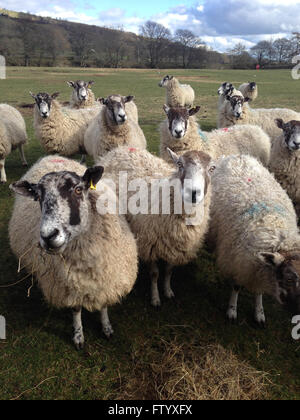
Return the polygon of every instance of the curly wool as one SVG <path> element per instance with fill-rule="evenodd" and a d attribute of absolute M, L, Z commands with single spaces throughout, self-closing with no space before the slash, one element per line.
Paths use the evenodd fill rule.
<path fill-rule="evenodd" d="M 0 159 L 4 159 L 10 154 L 12 150 L 16 149 L 18 146 L 26 144 L 28 139 L 27 137 L 25 121 L 19 111 L 12 107 L 6 104 L 0 104 Z"/>
<path fill-rule="evenodd" d="M 47 153 L 56 153 L 68 157 L 80 153 L 85 153 L 84 144 L 84 135 L 90 122 L 99 112 L 99 107 L 95 107 L 77 110 L 62 107 L 57 100 L 52 100 L 51 112 L 49 117 L 45 119 L 40 116 L 39 110 L 37 105 L 35 105 L 34 114 L 34 127 L 36 136 Z"/>
<path fill-rule="evenodd" d="M 243 109 L 243 113 L 240 119 L 236 119 L 231 113 L 231 106 L 230 102 L 226 101 L 223 105 L 220 110 L 219 117 L 219 128 L 230 127 L 234 125 L 246 125 L 244 124 L 256 125 L 262 128 L 270 137 L 272 141 L 281 134 L 281 130 L 277 126 L 274 119 L 280 118 L 286 121 L 296 120 L 300 120 L 300 114 L 292 110 L 286 109 L 287 108 L 281 109 L 277 108 L 273 109 L 253 109 L 246 103 L 244 104 Z"/>
<path fill-rule="evenodd" d="M 95 98 L 95 96 L 92 90 L 90 89 L 88 89 L 88 99 L 85 101 L 83 101 L 79 102 L 76 91 L 73 88 L 72 91 L 70 99 L 70 103 L 69 107 L 72 109 L 79 109 L 90 108 L 96 106 L 100 107 L 100 103 L 97 102 Z"/>
<path fill-rule="evenodd" d="M 130 115 L 127 115 L 128 119 L 123 125 L 112 125 L 107 115 L 107 110 L 106 106 L 103 106 L 98 116 L 89 125 L 84 137 L 84 147 L 88 154 L 93 157 L 94 161 L 97 162 L 100 158 L 110 151 L 120 146 L 129 146 L 143 149 L 147 149 L 147 143 L 143 132 L 139 125 L 132 119 Z M 127 104 L 126 105 L 126 113 L 127 111 Z"/>
<path fill-rule="evenodd" d="M 193 89 L 190 85 L 184 85 L 180 84 L 178 80 L 174 76 L 173 79 L 169 80 L 166 89 L 166 104 L 171 107 L 189 106 L 193 106 L 195 98 L 195 93 Z"/>
<path fill-rule="evenodd" d="M 195 117 L 190 117 L 186 134 L 183 139 L 175 139 L 170 133 L 168 120 L 165 120 L 160 127 L 160 156 L 171 164 L 171 159 L 167 149 L 168 147 L 177 154 L 181 155 L 188 151 L 195 150 L 204 152 L 208 154 L 215 160 L 224 155 L 239 154 L 248 154 L 257 158 L 265 166 L 269 164 L 271 144 L 269 137 L 259 127 L 247 125 L 243 126 L 237 126 L 227 129 L 215 130 L 211 132 L 202 132 Z"/>
<path fill-rule="evenodd" d="M 90 209 L 90 230 L 72 241 L 62 255 L 49 255 L 40 249 L 39 244 L 41 213 L 39 204 L 25 197 L 17 196 L 12 217 L 9 226 L 9 234 L 11 247 L 16 257 L 20 260 L 21 266 L 26 268 L 27 272 L 35 274 L 47 302 L 59 308 L 71 308 L 84 306 L 88 311 L 99 311 L 104 307 L 117 303 L 132 290 L 137 276 L 137 250 L 134 238 L 124 217 L 115 215 L 101 215 L 97 212 L 96 203 L 100 193 L 95 191 L 89 191 Z M 87 168 L 78 163 L 58 156 L 52 156 L 41 160 L 22 178 L 30 182 L 36 183 L 46 174 L 54 171 L 72 171 L 82 176 Z"/>
<path fill-rule="evenodd" d="M 269 166 L 269 170 L 273 173 L 277 181 L 281 184 L 282 188 L 286 190 L 289 196 L 293 202 L 295 206 L 298 216 L 300 215 L 300 181 L 299 177 L 300 169 L 300 151 L 295 151 L 291 152 L 287 147 L 283 133 L 280 137 L 273 141 L 271 152 L 271 157 Z"/>
<path fill-rule="evenodd" d="M 135 234 L 138 246 L 139 255 L 142 260 L 146 262 L 154 262 L 161 259 L 172 265 L 176 266 L 185 265 L 196 258 L 198 250 L 202 247 L 208 229 L 209 217 L 210 195 L 211 195 L 209 186 L 204 205 L 204 214 L 201 224 L 193 226 L 187 226 L 185 214 L 181 215 L 169 214 L 171 215 L 155 214 L 150 214 L 151 204 L 151 193 L 145 199 L 148 204 L 148 214 L 127 215 L 127 219 L 130 225 L 132 232 Z M 145 180 L 150 192 L 151 180 L 158 179 L 173 179 L 178 175 L 174 173 L 174 168 L 159 158 L 152 155 L 149 152 L 141 150 L 135 150 L 129 151 L 127 147 L 121 147 L 112 151 L 101 159 L 100 163 L 105 167 L 105 177 L 113 180 L 118 186 L 119 182 L 119 172 L 126 172 L 128 175 L 128 183 L 136 179 L 141 179 Z M 132 192 L 128 192 L 128 200 L 135 194 Z M 170 200 L 172 204 L 173 196 Z"/>
<path fill-rule="evenodd" d="M 296 216 L 292 203 L 285 192 L 274 178 L 272 174 L 256 160 L 249 156 L 231 156 L 220 160 L 212 177 L 212 194 L 210 240 L 215 246 L 218 265 L 223 275 L 234 280 L 238 285 L 246 287 L 249 291 L 259 294 L 266 293 L 278 298 L 278 284 L 272 270 L 261 264 L 257 253 L 264 252 L 273 252 L 288 251 L 300 248 L 300 238 L 297 225 Z"/>

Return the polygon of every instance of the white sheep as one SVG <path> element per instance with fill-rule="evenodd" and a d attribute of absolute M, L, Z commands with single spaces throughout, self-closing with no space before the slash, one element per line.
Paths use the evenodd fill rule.
<path fill-rule="evenodd" d="M 269 169 L 274 175 L 277 180 L 286 191 L 293 202 L 295 206 L 298 217 L 300 216 L 300 180 L 299 176 L 300 170 L 300 121 L 290 121 L 286 123 L 281 119 L 277 119 L 275 123 L 282 130 L 282 134 L 272 142 L 271 155 Z"/>
<path fill-rule="evenodd" d="M 237 91 L 232 83 L 228 82 L 224 82 L 219 88 L 218 91 L 219 98 L 218 105 L 218 110 L 222 106 L 225 101 L 227 96 L 229 96 L 239 94 L 239 91 Z"/>
<path fill-rule="evenodd" d="M 112 95 L 105 99 L 101 99 L 102 107 L 100 113 L 89 125 L 84 137 L 84 148 L 91 157 L 96 161 L 102 156 L 113 149 L 119 146 L 130 146 L 143 149 L 146 149 L 147 143 L 143 132 L 137 122 L 132 118 L 130 113 L 128 114 L 127 109 L 128 105 L 133 101 L 134 97 L 130 96 L 125 97 L 118 95 Z"/>
<path fill-rule="evenodd" d="M 168 75 L 163 78 L 159 84 L 160 87 L 166 87 L 166 101 L 167 105 L 175 107 L 180 106 L 193 106 L 195 99 L 195 93 L 193 89 L 190 85 L 186 85 L 180 84 L 178 80 L 173 76 L 168 76 Z"/>
<path fill-rule="evenodd" d="M 249 83 L 244 83 L 240 86 L 238 90 L 243 94 L 244 98 L 248 98 L 249 102 L 252 102 L 256 100 L 258 96 L 258 87 L 256 83 L 257 82 L 247 82 Z"/>
<path fill-rule="evenodd" d="M 230 320 L 237 320 L 237 304 L 240 287 L 244 287 L 256 295 L 255 306 L 255 320 L 260 324 L 265 324 L 265 317 L 262 300 L 262 295 L 266 293 L 274 297 L 281 303 L 287 303 L 296 307 L 299 314 L 300 308 L 300 237 L 297 225 L 296 215 L 291 201 L 285 192 L 267 169 L 262 166 L 257 160 L 249 156 L 232 156 L 221 159 L 216 163 L 217 167 L 212 177 L 212 194 L 210 240 L 215 246 L 217 263 L 224 277 L 233 280 L 235 287 L 231 298 L 227 315 Z"/>
<path fill-rule="evenodd" d="M 159 259 L 167 263 L 165 276 L 164 289 L 167 298 L 173 298 L 174 294 L 171 288 L 171 279 L 173 267 L 185 265 L 195 258 L 204 241 L 204 238 L 208 228 L 210 197 L 210 174 L 214 167 L 210 157 L 205 153 L 193 151 L 187 153 L 180 157 L 170 151 L 173 161 L 173 166 L 169 165 L 161 159 L 152 155 L 145 150 L 136 150 L 125 147 L 118 147 L 99 160 L 106 169 L 106 177 L 113 179 L 123 193 L 123 181 L 118 177 L 126 175 L 129 184 L 121 201 L 128 203 L 128 211 L 124 210 L 132 231 L 136 235 L 140 259 L 150 264 L 150 272 L 152 284 L 152 305 L 158 307 L 161 303 L 158 288 L 159 269 L 158 265 Z M 174 162 L 177 168 L 174 173 Z M 137 195 L 135 188 L 140 189 Z M 140 187 L 138 181 L 142 182 Z"/>
<path fill-rule="evenodd" d="M 27 142 L 26 124 L 22 116 L 19 111 L 12 107 L 6 104 L 0 104 L 0 183 L 6 183 L 7 179 L 5 169 L 5 160 L 11 152 L 17 148 L 19 149 L 23 166 L 27 166 L 27 162 L 25 156 L 23 147 Z"/>
<path fill-rule="evenodd" d="M 95 96 L 91 88 L 95 81 L 86 82 L 82 80 L 77 81 L 71 81 L 67 82 L 68 86 L 72 88 L 72 91 L 70 101 L 70 108 L 77 109 L 88 108 L 101 105 L 96 101 Z"/>
<path fill-rule="evenodd" d="M 274 120 L 281 117 L 284 121 L 299 120 L 300 118 L 300 114 L 292 110 L 286 108 L 282 109 L 277 108 L 273 109 L 253 109 L 248 105 L 249 99 L 239 96 L 234 95 L 229 97 L 228 97 L 219 111 L 218 122 L 218 128 L 230 127 L 234 125 L 243 125 L 247 124 L 256 125 L 262 128 L 270 137 L 272 141 L 281 134 L 280 129 L 274 124 Z"/>
<path fill-rule="evenodd" d="M 182 108 L 170 108 L 165 105 L 164 108 L 167 118 L 160 126 L 160 156 L 169 163 L 170 157 L 166 149 L 170 148 L 178 154 L 181 155 L 190 150 L 197 150 L 205 152 L 215 160 L 224 155 L 239 154 L 248 154 L 257 158 L 264 166 L 268 165 L 270 157 L 271 145 L 270 138 L 265 134 L 261 128 L 251 125 L 239 126 L 217 130 L 210 132 L 203 132 L 200 128 L 198 123 L 194 115 L 200 110 L 200 107 L 190 109 Z"/>
<path fill-rule="evenodd" d="M 34 112 L 34 128 L 36 136 L 47 153 L 56 153 L 68 157 L 80 153 L 85 154 L 84 143 L 84 135 L 89 123 L 99 112 L 99 107 L 76 109 L 64 108 L 56 99 L 60 93 L 54 93 L 52 96 L 47 93 L 39 93 L 38 95 L 30 94 L 36 101 Z"/>
<path fill-rule="evenodd" d="M 10 188 L 17 193 L 13 212 L 9 227 L 9 234 L 11 247 L 21 266 L 36 277 L 47 302 L 58 308 L 71 308 L 74 312 L 74 343 L 78 349 L 83 347 L 84 339 L 81 317 L 82 308 L 92 311 L 102 311 L 103 331 L 108 338 L 113 332 L 108 316 L 107 307 L 118 302 L 132 290 L 137 276 L 137 249 L 135 240 L 124 217 L 116 214 L 105 214 L 99 211 L 99 199 L 105 202 L 109 187 L 102 182 L 97 185 L 103 173 L 102 166 L 89 169 L 78 163 L 59 156 L 49 156 L 36 163 L 19 182 L 15 183 Z"/>

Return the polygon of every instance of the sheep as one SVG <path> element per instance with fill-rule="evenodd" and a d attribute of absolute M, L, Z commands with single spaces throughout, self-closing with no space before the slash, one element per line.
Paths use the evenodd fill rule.
<path fill-rule="evenodd" d="M 245 98 L 248 98 L 249 102 L 252 102 L 256 100 L 258 96 L 258 87 L 256 83 L 257 82 L 249 82 L 241 85 L 238 90 L 242 93 Z"/>
<path fill-rule="evenodd" d="M 221 107 L 226 99 L 227 96 L 238 95 L 240 94 L 240 92 L 236 90 L 236 89 L 232 83 L 228 82 L 225 82 L 219 87 L 218 92 L 219 97 L 218 106 L 218 110 Z"/>
<path fill-rule="evenodd" d="M 84 139 L 84 147 L 88 154 L 96 161 L 102 156 L 114 148 L 125 145 L 139 148 L 146 149 L 147 143 L 143 132 L 140 127 L 131 117 L 127 112 L 127 106 L 135 98 L 131 96 L 124 97 L 119 95 L 111 95 L 106 99 L 102 98 L 101 102 L 103 106 L 98 116 L 91 121 L 85 134 Z"/>
<path fill-rule="evenodd" d="M 5 169 L 5 160 L 11 152 L 17 148 L 19 149 L 20 154 L 23 166 L 27 166 L 27 162 L 25 156 L 23 147 L 27 142 L 28 138 L 27 137 L 25 121 L 19 111 L 12 107 L 6 104 L 0 104 L 0 183 L 6 183 L 7 179 Z"/>
<path fill-rule="evenodd" d="M 195 99 L 195 93 L 193 89 L 190 85 L 184 85 L 180 84 L 178 80 L 173 76 L 168 76 L 168 75 L 163 78 L 159 84 L 160 87 L 166 87 L 166 101 L 167 105 L 171 107 L 182 106 L 187 106 L 192 107 Z"/>
<path fill-rule="evenodd" d="M 276 122 L 277 126 L 282 130 L 282 135 L 272 142 L 271 155 L 269 169 L 274 175 L 277 180 L 286 191 L 293 202 L 296 209 L 296 213 L 300 218 L 300 182 L 298 174 L 300 171 L 300 121 L 290 121 L 286 123 L 281 119 L 277 119 Z"/>
<path fill-rule="evenodd" d="M 265 293 L 276 298 L 279 303 L 288 304 L 300 313 L 300 237 L 297 225 L 296 215 L 291 201 L 270 172 L 251 156 L 242 156 L 230 156 L 222 159 L 216 163 L 216 169 L 212 177 L 212 189 L 211 222 L 209 240 L 215 247 L 217 262 L 223 276 L 233 280 L 235 285 L 230 301 L 227 316 L 232 321 L 237 320 L 237 304 L 240 287 L 244 287 L 255 294 L 255 319 L 258 324 L 265 324 L 266 320 L 261 296 Z"/>
<path fill-rule="evenodd" d="M 234 125 L 243 125 L 247 124 L 256 125 L 262 128 L 270 137 L 272 141 L 281 134 L 280 130 L 274 123 L 275 118 L 281 118 L 286 121 L 296 120 L 300 120 L 300 114 L 292 110 L 286 108 L 282 109 L 277 108 L 273 109 L 253 109 L 248 105 L 249 99 L 239 96 L 234 95 L 232 96 L 228 97 L 219 111 L 218 128 L 230 127 Z"/>
<path fill-rule="evenodd" d="M 99 105 L 96 101 L 95 96 L 91 88 L 95 81 L 86 82 L 82 80 L 72 81 L 67 82 L 68 86 L 72 88 L 72 92 L 70 100 L 70 108 L 76 109 L 87 108 L 94 107 L 92 106 Z"/>
<path fill-rule="evenodd" d="M 271 147 L 271 143 L 268 135 L 264 133 L 262 129 L 256 126 L 247 125 L 243 126 L 235 126 L 228 129 L 215 130 L 211 132 L 202 132 L 195 118 L 195 114 L 200 110 L 200 106 L 191 109 L 181 108 L 170 108 L 165 105 L 164 108 L 167 118 L 160 126 L 160 156 L 169 163 L 171 159 L 166 149 L 170 148 L 180 155 L 190 150 L 199 150 L 207 153 L 215 160 L 219 158 L 223 155 L 238 154 L 248 154 L 257 158 L 265 167 L 269 163 Z"/>
<path fill-rule="evenodd" d="M 203 152 L 191 151 L 180 157 L 170 150 L 168 150 L 177 169 L 174 173 L 174 166 L 169 165 L 161 159 L 152 155 L 146 150 L 129 149 L 125 147 L 118 147 L 99 160 L 100 164 L 106 167 L 106 176 L 114 181 L 118 185 L 120 190 L 124 191 L 121 175 L 127 176 L 129 185 L 122 198 L 128 205 L 128 209 L 123 209 L 131 228 L 137 239 L 139 258 L 150 265 L 150 273 L 152 285 L 152 295 L 151 302 L 153 306 L 157 307 L 161 305 L 158 287 L 159 270 L 157 261 L 162 260 L 167 264 L 166 268 L 164 286 L 165 296 L 170 299 L 174 297 L 171 285 L 172 267 L 185 265 L 194 259 L 202 245 L 208 228 L 210 197 L 210 174 L 214 169 L 214 165 L 209 156 Z M 139 187 L 138 197 L 132 192 Z M 133 203 L 135 199 L 139 204 L 137 209 Z M 136 185 L 138 179 L 141 183 L 141 187 Z"/>
<path fill-rule="evenodd" d="M 69 308 L 73 309 L 74 329 L 73 342 L 79 350 L 84 346 L 84 337 L 81 316 L 82 307 L 91 312 L 100 310 L 104 335 L 108 338 L 114 333 L 108 317 L 107 307 L 118 302 L 131 291 L 136 281 L 138 260 L 136 242 L 123 215 L 100 214 L 98 204 L 110 188 L 102 182 L 95 187 L 102 176 L 103 167 L 88 168 L 74 161 L 56 155 L 44 158 L 37 162 L 20 181 L 11 185 L 11 189 L 17 194 L 13 212 L 9 225 L 9 234 L 11 249 L 22 267 L 26 268 L 27 272 L 35 276 L 47 302 L 58 308 Z"/>
<path fill-rule="evenodd" d="M 35 100 L 34 117 L 34 128 L 36 136 L 47 153 L 52 154 L 58 154 L 69 157 L 79 153 L 86 154 L 84 147 L 84 135 L 89 123 L 100 112 L 98 107 L 79 109 L 64 108 L 56 99 L 60 93 L 55 93 L 51 95 L 47 93 L 40 93 L 36 95 L 30 93 Z"/>

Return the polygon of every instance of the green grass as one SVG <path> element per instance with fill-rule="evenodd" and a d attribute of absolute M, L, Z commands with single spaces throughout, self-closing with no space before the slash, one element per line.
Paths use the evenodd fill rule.
<path fill-rule="evenodd" d="M 80 353 L 76 352 L 71 342 L 72 320 L 70 311 L 60 311 L 48 307 L 36 286 L 31 290 L 30 299 L 26 293 L 31 284 L 30 278 L 10 288 L 1 287 L 23 279 L 17 272 L 17 262 L 10 251 L 7 230 L 13 203 L 13 198 L 8 189 L 8 184 L 17 180 L 23 175 L 18 154 L 14 152 L 7 160 L 6 168 L 9 183 L 0 189 L 0 314 L 7 318 L 7 341 L 0 341 L 0 399 L 18 398 L 23 399 L 102 399 L 116 397 L 120 380 L 125 381 L 128 374 L 132 369 L 132 357 L 148 340 L 154 348 L 161 338 L 167 340 L 174 338 L 185 343 L 197 342 L 201 345 L 217 343 L 233 350 L 240 360 L 245 360 L 254 367 L 269 373 L 273 384 L 269 390 L 271 399 L 300 399 L 300 345 L 291 338 L 291 317 L 269 298 L 264 299 L 268 322 L 266 330 L 256 329 L 253 320 L 253 296 L 245 293 L 241 296 L 238 326 L 229 326 L 224 317 L 231 288 L 217 271 L 214 258 L 204 250 L 196 262 L 186 267 L 176 270 L 173 283 L 177 298 L 175 302 L 164 301 L 160 312 L 150 308 L 149 279 L 146 268 L 142 267 L 136 287 L 123 303 L 110 309 L 110 315 L 115 331 L 115 337 L 109 343 L 103 338 L 98 314 L 84 313 L 83 319 L 86 338 L 86 349 Z M 9 68 L 7 80 L 0 80 L 0 101 L 15 105 L 22 103 L 30 103 L 29 90 L 36 93 L 40 91 L 61 92 L 61 100 L 68 100 L 70 91 L 65 82 L 72 79 L 85 78 L 96 82 L 94 90 L 98 97 L 113 93 L 134 94 L 139 108 L 140 122 L 148 141 L 149 149 L 157 154 L 159 143 L 158 125 L 164 117 L 162 109 L 165 92 L 157 86 L 165 72 L 138 70 L 121 70 L 17 68 Z M 217 89 L 222 81 L 229 80 L 237 85 L 242 82 L 256 80 L 259 84 L 259 97 L 255 106 L 287 106 L 300 111 L 296 93 L 298 86 L 288 71 L 183 71 L 177 70 L 172 73 L 195 88 L 197 96 L 197 104 L 201 104 L 202 128 L 208 130 L 216 127 Z M 31 165 L 44 153 L 33 134 L 32 121 L 32 110 L 22 110 L 26 120 L 30 142 L 26 149 L 26 155 Z"/>

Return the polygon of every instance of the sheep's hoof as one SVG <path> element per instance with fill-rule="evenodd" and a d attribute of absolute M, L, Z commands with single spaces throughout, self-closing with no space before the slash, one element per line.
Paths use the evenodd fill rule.
<path fill-rule="evenodd" d="M 227 312 L 226 316 L 228 321 L 232 324 L 236 324 L 238 319 L 237 315 L 237 311 L 234 309 L 230 308 Z"/>
<path fill-rule="evenodd" d="M 112 330 L 112 326 L 108 326 L 104 328 L 103 327 L 103 332 L 107 340 L 109 340 L 113 337 L 114 333 L 113 328 Z"/>
<path fill-rule="evenodd" d="M 0 180 L 0 184 L 2 185 L 6 184 L 7 181 L 5 180 Z"/>
<path fill-rule="evenodd" d="M 83 350 L 84 346 L 84 337 L 81 335 L 75 335 L 73 339 L 74 344 L 77 350 L 78 351 Z"/>
<path fill-rule="evenodd" d="M 257 328 L 262 329 L 266 329 L 266 320 L 259 320 L 255 318 L 255 323 L 257 327 Z"/>
<path fill-rule="evenodd" d="M 173 291 L 171 290 L 167 290 L 169 291 L 165 291 L 165 297 L 169 299 L 175 299 L 175 295 Z"/>
<path fill-rule="evenodd" d="M 27 163 L 23 163 L 22 166 L 24 167 L 28 167 L 28 163 L 26 162 Z"/>
<path fill-rule="evenodd" d="M 160 309 L 161 307 L 161 302 L 159 298 L 158 299 L 156 298 L 151 300 L 151 305 L 156 309 Z"/>

